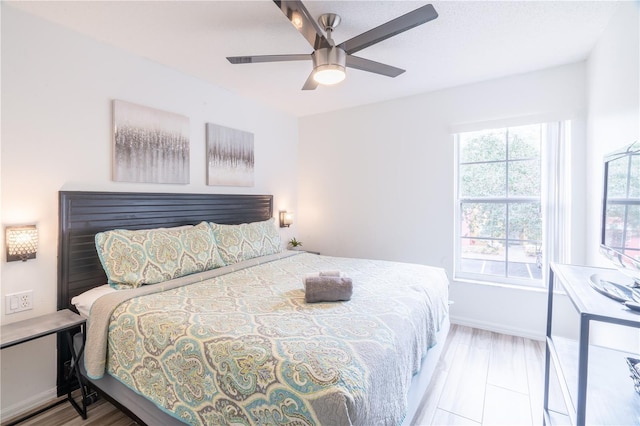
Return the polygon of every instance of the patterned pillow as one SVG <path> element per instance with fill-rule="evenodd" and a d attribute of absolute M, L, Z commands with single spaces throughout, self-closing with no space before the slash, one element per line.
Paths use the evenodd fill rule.
<path fill-rule="evenodd" d="M 160 228 L 144 230 L 128 230 L 120 229 L 98 233 L 95 237 L 96 248 L 110 285 L 116 289 L 133 288 L 146 284 L 152 284 L 219 267 L 224 266 L 216 245 L 212 230 L 208 223 L 203 222 L 198 225 L 172 228 Z"/>
<path fill-rule="evenodd" d="M 257 257 L 282 252 L 282 246 L 281 239 L 275 224 L 275 219 L 271 218 L 265 221 L 236 225 L 228 225 L 212 223 L 211 224 L 220 254 L 224 262 L 228 265 Z"/>

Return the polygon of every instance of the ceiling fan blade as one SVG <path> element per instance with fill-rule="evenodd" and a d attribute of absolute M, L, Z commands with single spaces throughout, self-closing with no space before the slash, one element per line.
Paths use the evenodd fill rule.
<path fill-rule="evenodd" d="M 312 71 L 302 88 L 302 90 L 315 90 L 319 84 L 319 83 L 314 80 L 313 75 L 314 77 L 314 72 Z"/>
<path fill-rule="evenodd" d="M 347 54 L 355 53 L 365 48 L 432 20 L 439 16 L 431 4 L 426 5 L 385 23 L 366 32 L 352 38 L 339 45 L 344 49 Z"/>
<path fill-rule="evenodd" d="M 243 56 L 227 57 L 228 61 L 233 64 L 241 64 L 252 63 L 269 62 L 292 61 L 307 60 L 311 60 L 311 54 L 287 54 L 283 55 L 267 55 L 247 56 Z"/>
<path fill-rule="evenodd" d="M 323 34 L 321 29 L 301 1 L 297 0 L 273 0 L 275 4 L 279 7 L 284 14 L 294 26 L 305 38 L 315 50 L 324 47 L 329 47 L 330 45 L 328 41 Z"/>
<path fill-rule="evenodd" d="M 395 67 L 377 62 L 352 55 L 348 55 L 346 58 L 346 63 L 347 67 L 353 68 L 374 73 L 383 75 L 391 77 L 395 77 L 405 72 L 406 70 Z"/>

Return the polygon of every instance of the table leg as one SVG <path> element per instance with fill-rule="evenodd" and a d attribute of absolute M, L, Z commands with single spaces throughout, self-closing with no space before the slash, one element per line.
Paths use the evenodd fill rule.
<path fill-rule="evenodd" d="M 87 419 L 87 406 L 89 403 L 86 386 L 84 384 L 78 367 L 78 363 L 82 357 L 85 345 L 84 336 L 83 338 L 81 347 L 77 355 L 73 342 L 73 337 L 68 329 L 66 333 L 67 340 L 72 358 L 72 364 L 67 381 L 67 399 L 83 419 Z M 81 407 L 71 395 L 72 388 L 71 382 L 74 375 L 77 380 L 81 391 Z"/>

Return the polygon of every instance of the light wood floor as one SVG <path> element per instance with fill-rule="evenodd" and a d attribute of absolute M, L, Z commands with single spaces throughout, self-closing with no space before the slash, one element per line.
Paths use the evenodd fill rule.
<path fill-rule="evenodd" d="M 462 326 L 453 325 L 430 386 L 422 400 L 421 406 L 414 425 L 541 425 L 545 347 L 543 342 L 500 334 Z M 85 426 L 108 425 L 121 426 L 136 425 L 128 417 L 103 399 L 89 406 L 88 420 L 83 421 L 68 403 L 64 403 L 20 424 L 24 425 L 71 426 Z"/>
<path fill-rule="evenodd" d="M 542 425 L 545 346 L 544 342 L 521 338 L 462 326 L 453 325 L 435 373 L 422 401 L 420 410 L 415 419 L 414 425 Z"/>

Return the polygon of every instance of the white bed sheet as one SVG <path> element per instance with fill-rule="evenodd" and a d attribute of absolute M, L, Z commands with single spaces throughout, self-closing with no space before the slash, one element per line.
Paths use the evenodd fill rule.
<path fill-rule="evenodd" d="M 81 316 L 85 318 L 89 318 L 91 308 L 95 301 L 102 296 L 117 291 L 108 284 L 104 284 L 104 285 L 96 287 L 84 292 L 79 295 L 72 298 L 71 302 L 76 308 Z"/>

